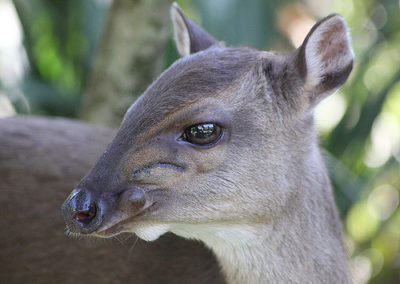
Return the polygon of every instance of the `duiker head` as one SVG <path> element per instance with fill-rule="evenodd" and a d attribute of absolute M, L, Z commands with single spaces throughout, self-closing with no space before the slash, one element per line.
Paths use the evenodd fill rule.
<path fill-rule="evenodd" d="M 177 48 L 182 57 L 161 75 L 129 109 L 116 136 L 102 156 L 65 202 L 62 208 L 69 232 L 107 237 L 123 232 L 134 232 L 143 239 L 154 240 L 164 233 L 184 224 L 269 222 L 278 218 L 286 211 L 291 201 L 302 195 L 297 186 L 306 171 L 302 165 L 319 163 L 318 157 L 313 161 L 317 147 L 311 112 L 318 102 L 335 91 L 344 83 L 352 69 L 353 57 L 347 28 L 343 18 L 338 15 L 332 15 L 317 23 L 308 34 L 301 47 L 289 55 L 283 56 L 247 48 L 225 48 L 206 32 L 184 15 L 177 5 L 173 5 L 171 11 Z"/>

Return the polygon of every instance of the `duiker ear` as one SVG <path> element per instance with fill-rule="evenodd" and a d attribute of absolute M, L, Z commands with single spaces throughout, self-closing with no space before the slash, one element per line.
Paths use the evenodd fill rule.
<path fill-rule="evenodd" d="M 206 49 L 212 45 L 216 44 L 218 42 L 210 35 L 193 21 L 186 17 L 179 7 L 177 3 L 173 2 L 171 9 L 171 16 L 173 24 L 174 32 L 174 36 L 177 48 L 178 51 L 181 57 L 187 56 L 193 53 Z"/>
<path fill-rule="evenodd" d="M 304 83 L 304 92 L 307 97 L 305 103 L 307 104 L 306 108 L 312 108 L 321 100 L 335 91 L 346 81 L 353 67 L 354 55 L 350 43 L 349 31 L 343 18 L 339 15 L 333 14 L 316 23 L 310 31 L 301 46 L 297 51 L 296 62 L 296 66 Z"/>

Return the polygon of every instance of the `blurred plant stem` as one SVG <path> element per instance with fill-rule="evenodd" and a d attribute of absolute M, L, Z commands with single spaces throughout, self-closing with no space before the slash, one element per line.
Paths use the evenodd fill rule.
<path fill-rule="evenodd" d="M 83 99 L 79 115 L 80 118 L 87 121 L 110 126 L 118 126 L 126 110 L 134 101 L 161 72 L 164 66 L 165 51 L 168 38 L 170 1 L 160 0 L 134 1 L 127 0 L 113 1 L 109 14 L 102 40 L 101 40 Z"/>
<path fill-rule="evenodd" d="M 30 6 L 32 3 L 25 0 L 13 0 L 14 6 L 19 17 L 19 21 L 20 21 L 23 34 L 24 44 L 27 47 L 33 46 L 33 41 L 31 32 L 29 30 L 29 24 L 32 20 L 31 19 L 31 15 L 30 11 L 32 10 Z M 30 68 L 30 71 L 34 77 L 40 78 L 40 74 L 38 71 L 33 52 L 32 48 L 25 48 Z"/>

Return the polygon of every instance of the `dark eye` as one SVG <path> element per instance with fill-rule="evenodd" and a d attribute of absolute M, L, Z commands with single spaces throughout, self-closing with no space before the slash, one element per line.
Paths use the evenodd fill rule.
<path fill-rule="evenodd" d="M 221 127 L 216 124 L 212 123 L 202 123 L 200 124 L 192 125 L 185 130 L 182 136 L 182 140 L 186 141 L 193 144 L 203 146 L 212 144 L 218 141 L 221 136 L 222 132 Z"/>

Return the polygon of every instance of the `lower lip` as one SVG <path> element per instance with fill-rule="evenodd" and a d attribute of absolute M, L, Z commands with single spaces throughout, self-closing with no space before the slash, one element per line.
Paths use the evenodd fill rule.
<path fill-rule="evenodd" d="M 133 216 L 123 220 L 119 222 L 104 230 L 92 233 L 92 235 L 102 237 L 111 237 L 120 233 L 122 233 L 125 224 L 128 224 L 135 219 L 139 218 L 148 213 L 156 210 L 159 206 L 158 202 L 154 202 L 148 207 L 137 214 Z"/>

